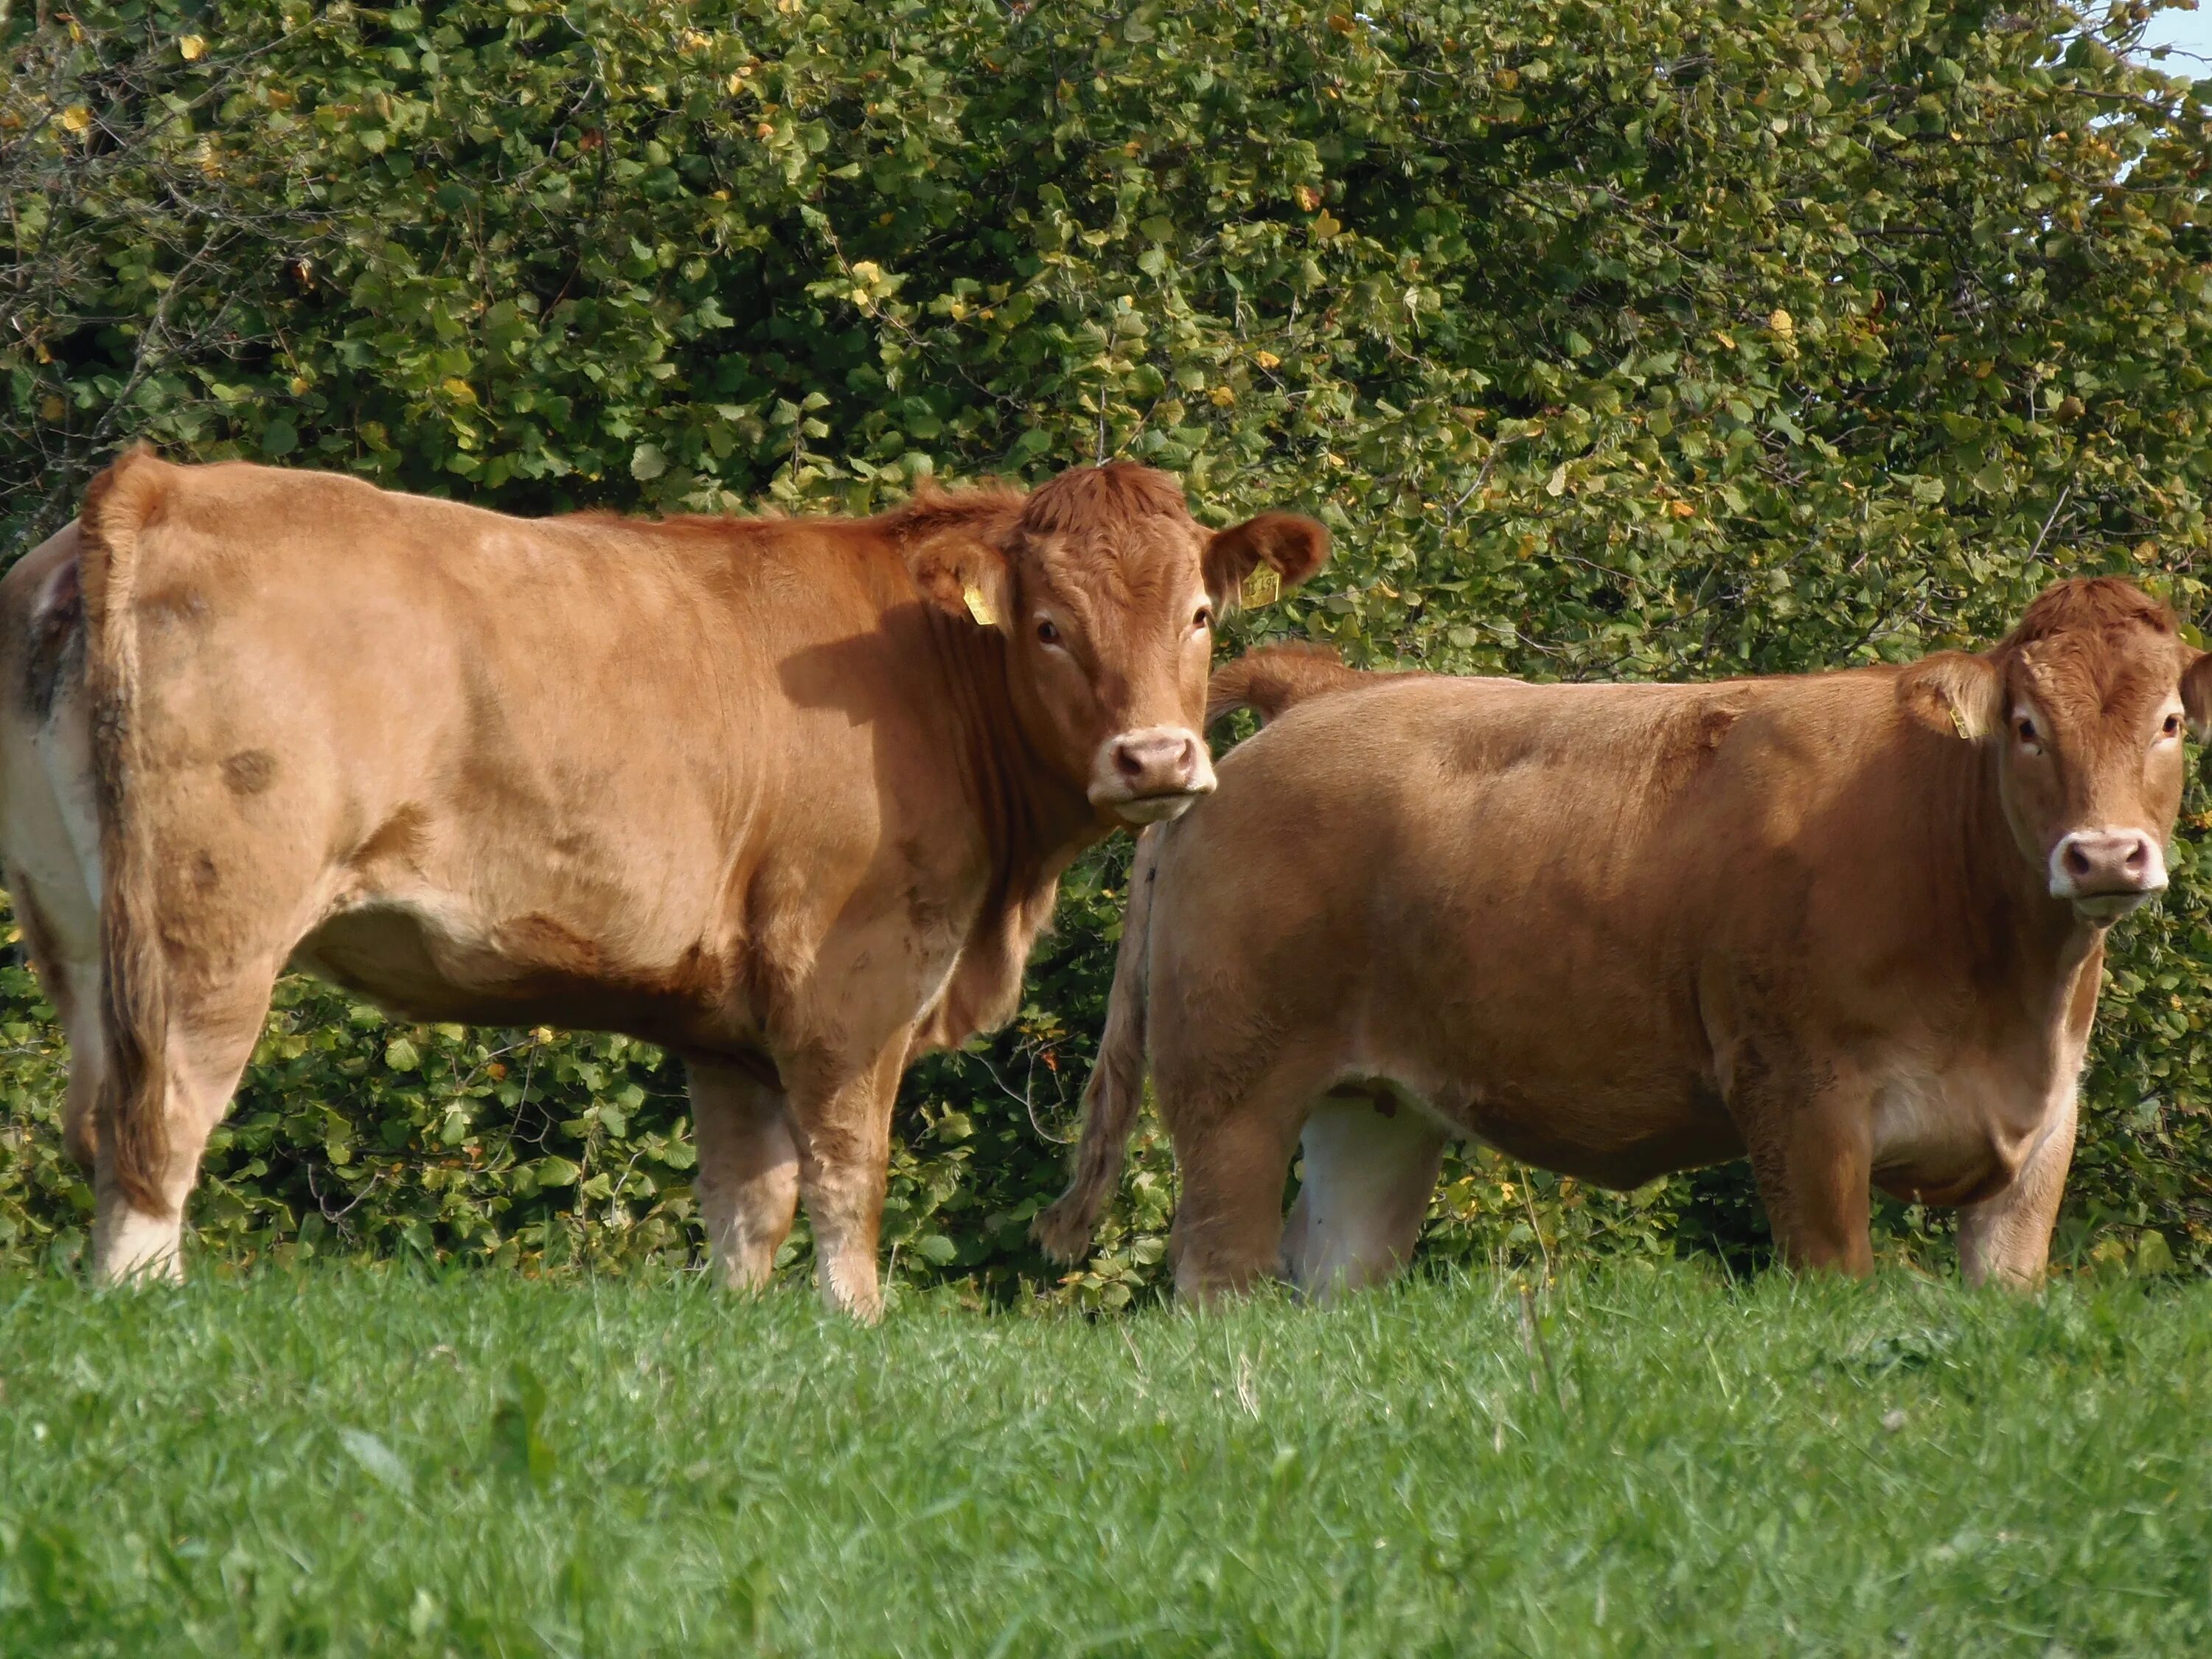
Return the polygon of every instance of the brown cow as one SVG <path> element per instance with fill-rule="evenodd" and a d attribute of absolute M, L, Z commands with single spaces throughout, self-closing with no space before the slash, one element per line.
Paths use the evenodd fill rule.
<path fill-rule="evenodd" d="M 1421 676 L 1344 690 L 1341 677 L 1305 669 L 1306 702 L 1283 678 L 1238 663 L 1217 678 L 1217 704 L 1267 685 L 1281 716 L 1222 763 L 1216 795 L 1177 823 L 1146 832 L 1074 1182 L 1037 1229 L 1055 1255 L 1078 1256 L 1114 1180 L 1148 1057 L 1183 1179 L 1172 1245 L 1178 1287 L 1202 1296 L 1277 1270 L 1322 1292 L 1388 1276 L 1413 1249 L 1448 1136 L 1477 1137 L 1528 1162 L 1617 1188 L 1747 1152 L 1778 1243 L 1790 1263 L 1869 1271 L 1869 1187 L 1958 1207 L 1966 1277 L 2029 1280 L 2041 1273 L 2075 1137 L 2076 1085 L 2111 922 L 2160 890 L 2184 776 L 2184 714 L 2201 738 L 2212 706 L 2212 659 L 2182 643 L 2169 611 L 2121 580 L 2059 583 L 1992 649 L 1831 674 L 1686 685 L 1531 686 Z M 1289 1160 L 1303 1139 L 1305 1180 L 1286 1231 L 1279 1202 Z"/>
<path fill-rule="evenodd" d="M 182 468 L 137 453 L 94 482 L 80 518 L 0 581 L 0 853 L 33 957 L 66 1020 L 73 1053 L 68 1141 L 96 1167 L 95 1271 L 175 1273 L 181 1208 L 287 963 L 321 974 L 410 1018 L 617 1029 L 666 1045 L 687 1061 L 698 1129 L 700 1202 L 713 1249 L 732 1283 L 762 1283 L 804 1197 L 829 1300 L 865 1316 L 878 1308 L 877 1246 L 893 1091 L 908 1060 L 1006 1018 L 1067 861 L 1115 826 L 1170 818 L 1213 785 L 1200 722 L 1214 615 L 1262 559 L 1295 582 L 1326 557 L 1324 529 L 1279 513 L 1211 535 L 1194 524 L 1174 479 L 1131 465 L 1069 471 L 1033 492 L 933 493 L 870 520 L 517 520 L 335 476 L 234 465 Z"/>

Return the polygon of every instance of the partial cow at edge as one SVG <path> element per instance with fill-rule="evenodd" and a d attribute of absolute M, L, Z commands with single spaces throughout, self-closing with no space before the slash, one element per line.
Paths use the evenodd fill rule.
<path fill-rule="evenodd" d="M 1203 1297 L 1276 1273 L 1324 1294 L 1387 1278 L 1413 1251 L 1449 1138 L 1480 1139 L 1530 1163 L 1616 1188 L 1747 1154 L 1782 1254 L 1792 1265 L 1870 1271 L 1869 1188 L 1959 1210 L 1966 1276 L 2029 1282 L 2042 1273 L 2076 1133 L 2076 1092 L 2110 924 L 2160 891 L 2184 781 L 2184 721 L 2202 740 L 2212 708 L 2212 659 L 2184 643 L 2168 608 L 2116 578 L 2061 581 L 1995 647 L 1894 666 L 1694 685 L 1540 685 L 1430 676 L 1364 677 L 1305 653 L 1254 653 L 1214 677 L 1212 712 L 1252 706 L 1268 723 L 1220 763 L 1216 794 L 1176 823 L 1145 832 L 1073 1184 L 1036 1229 L 1053 1255 L 1079 1259 L 1114 1182 L 1149 1066 L 1182 1180 L 1170 1247 L 1178 1290 Z M 1280 1200 L 1290 1160 L 1303 1145 L 1304 1181 L 1286 1224 Z"/>
<path fill-rule="evenodd" d="M 615 1029 L 663 1044 L 686 1060 L 698 1133 L 700 1205 L 714 1252 L 732 1282 L 763 1283 L 804 1199 L 828 1299 L 866 1316 L 879 1307 L 877 1248 L 895 1085 L 908 1059 L 1005 1019 L 1067 862 L 1116 826 L 1166 821 L 1214 786 L 1201 726 L 1215 615 L 1261 561 L 1295 583 L 1327 557 L 1328 532 L 1312 520 L 1272 513 L 1215 533 L 1195 524 L 1176 479 L 1133 465 L 1071 470 L 1034 490 L 932 491 L 872 520 L 520 520 L 330 475 L 234 464 L 179 467 L 137 452 L 94 481 L 79 517 L 0 580 L 0 858 L 33 962 L 64 1017 L 71 1051 L 67 1141 L 95 1170 L 94 1272 L 174 1273 L 184 1204 L 287 964 L 314 971 L 411 1018 Z"/>

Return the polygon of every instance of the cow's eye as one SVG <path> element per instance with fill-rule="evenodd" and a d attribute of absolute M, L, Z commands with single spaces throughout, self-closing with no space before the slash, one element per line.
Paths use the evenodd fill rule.
<path fill-rule="evenodd" d="M 1036 636 L 1041 642 L 1047 645 L 1059 644 L 1061 635 L 1055 624 L 1048 619 L 1039 621 L 1036 626 Z"/>
<path fill-rule="evenodd" d="M 1212 614 L 1209 606 L 1201 605 L 1196 611 L 1194 620 L 1194 629 L 1205 629 L 1210 628 L 1212 618 Z"/>
<path fill-rule="evenodd" d="M 2032 747 L 2039 742 L 2039 732 L 2034 721 L 2031 719 L 2024 717 L 2018 720 L 2016 728 L 2019 739 L 2023 745 Z"/>
<path fill-rule="evenodd" d="M 2170 714 L 2164 720 L 2162 730 L 2165 736 L 2171 737 L 2179 735 L 2181 728 L 2181 718 L 2179 714 Z"/>

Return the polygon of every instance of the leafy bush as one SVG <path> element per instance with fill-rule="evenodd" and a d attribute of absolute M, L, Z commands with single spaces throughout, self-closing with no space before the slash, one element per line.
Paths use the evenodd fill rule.
<path fill-rule="evenodd" d="M 1328 640 L 1356 661 L 1554 677 L 1701 677 L 1871 661 L 1991 636 L 2056 574 L 2125 571 L 2201 614 L 2212 431 L 2212 242 L 2206 197 L 2211 95 L 2129 60 L 2142 11 L 1879 0 L 1409 0 L 1407 4 L 795 0 L 462 0 L 379 9 L 292 0 L 95 0 L 64 15 L 3 13 L 0 520 L 15 546 L 64 520 L 91 468 L 134 434 L 182 456 L 258 456 L 514 508 L 867 510 L 932 474 L 1029 476 L 1114 454 L 1178 470 L 1209 519 L 1302 505 L 1336 527 L 1338 558 L 1316 586 L 1237 626 Z M 696 1249 L 679 1079 L 659 1054 L 621 1039 L 395 1026 L 325 988 L 288 981 L 194 1217 L 221 1255 L 396 1249 L 500 1260 L 617 1261 Z M 888 1229 L 902 1273 L 1000 1295 L 1044 1271 L 1021 1236 L 1055 1182 L 1104 994 L 1125 847 L 1079 869 L 1014 1029 L 908 1079 Z M 2167 904 L 2124 928 L 2101 1024 L 2063 1249 L 2148 1270 L 2212 1252 L 2205 997 L 2212 923 L 2194 867 L 2212 817 L 2192 792 Z M 1513 1261 L 1568 1248 L 1755 1248 L 1759 1224 L 1740 1170 L 1610 1198 L 1473 1154 L 1448 1172 L 1431 1249 Z M 76 1248 L 87 1200 L 50 1133 L 59 1075 L 48 1018 L 20 975 L 5 982 L 13 1117 L 0 1167 L 0 1231 L 15 1255 Z M 1154 1137 L 1098 1258 L 1064 1293 L 1112 1305 L 1156 1280 L 1170 1169 Z M 1938 1224 L 1888 1211 L 1901 1249 Z"/>

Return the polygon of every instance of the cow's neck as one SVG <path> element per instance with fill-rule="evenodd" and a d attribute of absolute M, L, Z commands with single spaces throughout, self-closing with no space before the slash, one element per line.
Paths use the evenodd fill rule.
<path fill-rule="evenodd" d="M 1030 947 L 1050 919 L 1060 875 L 1078 854 L 1103 835 L 1085 792 L 1060 777 L 1033 745 L 1018 717 L 1007 683 L 1006 644 L 1002 635 L 933 616 L 932 635 L 944 679 L 950 728 L 945 737 L 988 872 L 975 917 L 946 988 L 917 1036 L 916 1048 L 951 1046 L 1012 1016 Z"/>
<path fill-rule="evenodd" d="M 1963 832 L 1954 867 L 1981 961 L 1992 977 L 2012 982 L 2026 1008 L 2058 1030 L 2065 1022 L 2081 973 L 2096 968 L 2105 929 L 2081 921 L 2069 903 L 2050 896 L 2046 875 L 2024 856 L 2005 815 L 2000 789 L 2000 759 L 1993 744 L 1952 744 L 1954 799 Z"/>

